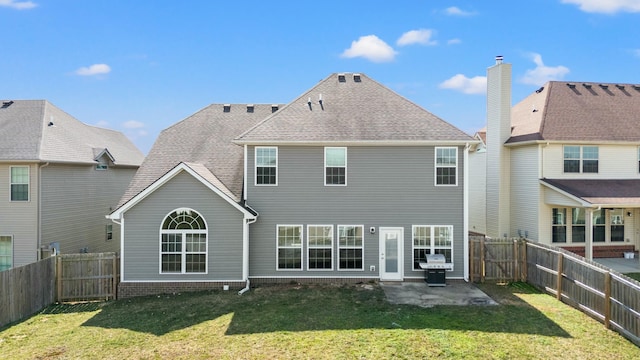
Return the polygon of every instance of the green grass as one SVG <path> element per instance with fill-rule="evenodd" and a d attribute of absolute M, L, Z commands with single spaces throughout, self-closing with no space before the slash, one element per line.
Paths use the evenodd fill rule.
<path fill-rule="evenodd" d="M 627 274 L 623 274 L 635 280 L 640 281 L 640 273 L 625 273 Z"/>
<path fill-rule="evenodd" d="M 285 286 L 256 288 L 240 297 L 234 292 L 219 291 L 156 296 L 101 303 L 70 305 L 55 305 L 22 322 L 0 330 L 0 358 L 29 359 L 126 358 L 130 359 L 181 358 L 225 358 L 232 359 L 263 358 L 320 358 L 343 359 L 418 358 L 546 359 L 551 358 L 578 359 L 640 359 L 640 349 L 616 333 L 605 329 L 603 325 L 547 295 L 538 292 L 526 284 L 516 283 L 508 286 L 482 285 L 482 289 L 503 305 L 499 306 L 442 306 L 431 308 L 388 304 L 379 286 Z"/>

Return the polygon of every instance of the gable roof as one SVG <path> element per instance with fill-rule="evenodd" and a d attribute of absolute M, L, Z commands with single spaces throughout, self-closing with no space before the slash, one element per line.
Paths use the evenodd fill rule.
<path fill-rule="evenodd" d="M 161 132 L 143 163 L 136 173 L 118 206 L 119 208 L 181 162 L 200 164 L 198 168 L 205 169 L 222 184 L 230 196 L 237 200 L 241 199 L 243 183 L 244 151 L 243 147 L 232 143 L 232 139 L 242 132 L 256 124 L 272 113 L 274 105 L 260 104 L 250 106 L 241 104 L 211 104 Z"/>
<path fill-rule="evenodd" d="M 640 86 L 631 84 L 573 83 L 551 81 L 512 107 L 511 117 L 512 133 L 507 143 L 512 143 L 535 140 L 595 142 L 635 142 L 640 140 Z"/>
<path fill-rule="evenodd" d="M 129 139 L 119 132 L 87 125 L 74 118 L 45 100 L 19 100 L 11 101 L 3 100 L 2 104 L 8 104 L 0 107 L 0 139 L 0 160 L 65 162 L 95 164 L 97 155 L 94 149 L 100 149 L 107 152 L 115 165 L 126 166 L 139 166 L 142 162 L 144 156 Z"/>
<path fill-rule="evenodd" d="M 258 214 L 250 208 L 239 205 L 238 201 L 222 183 L 205 167 L 201 164 L 180 162 L 175 166 L 160 177 L 149 186 L 134 196 L 107 216 L 108 219 L 118 220 L 122 218 L 122 214 L 135 205 L 144 199 L 156 189 L 160 187 L 179 174 L 185 172 L 189 174 L 223 199 L 232 206 L 244 214 L 246 218 L 255 219 Z"/>
<path fill-rule="evenodd" d="M 242 144 L 263 144 L 292 143 L 305 144 L 339 142 L 369 142 L 378 143 L 403 142 L 460 143 L 477 141 L 467 134 L 363 74 L 348 73 L 331 75 L 274 114 L 236 138 L 235 142 Z"/>

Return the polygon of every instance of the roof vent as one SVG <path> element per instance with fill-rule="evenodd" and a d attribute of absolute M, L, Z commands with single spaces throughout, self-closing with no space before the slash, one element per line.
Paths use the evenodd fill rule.
<path fill-rule="evenodd" d="M 640 85 L 633 85 L 633 88 L 636 90 L 640 91 Z"/>
<path fill-rule="evenodd" d="M 3 102 L 2 105 L 1 109 L 2 107 L 3 109 L 8 107 L 14 103 L 14 101 L 6 101 L 8 102 Z"/>
<path fill-rule="evenodd" d="M 497 64 L 502 64 L 503 62 L 503 56 L 501 55 L 499 55 L 495 57 L 496 63 Z"/>
<path fill-rule="evenodd" d="M 599 84 L 599 86 L 603 89 L 608 89 L 608 85 L 604 84 Z"/>
<path fill-rule="evenodd" d="M 576 85 L 572 83 L 567 83 L 567 86 L 572 89 L 575 89 Z"/>
<path fill-rule="evenodd" d="M 361 75 L 359 74 L 353 74 L 353 78 L 354 82 L 361 82 Z"/>
<path fill-rule="evenodd" d="M 252 104 L 248 104 L 247 107 L 247 113 L 253 113 L 254 111 L 254 105 Z"/>
<path fill-rule="evenodd" d="M 592 85 L 590 84 L 583 83 L 583 86 L 588 89 L 591 89 Z"/>
<path fill-rule="evenodd" d="M 341 82 L 346 82 L 346 78 L 344 74 L 338 74 L 338 81 Z"/>
<path fill-rule="evenodd" d="M 544 90 L 544 87 L 540 87 L 540 88 L 535 91 L 535 92 L 539 94 L 540 93 Z"/>
<path fill-rule="evenodd" d="M 625 86 L 620 84 L 616 84 L 616 87 L 621 90 L 624 90 L 625 88 Z"/>
<path fill-rule="evenodd" d="M 273 114 L 274 112 L 278 111 L 279 107 L 278 105 L 274 104 L 271 106 L 271 110 Z"/>
<path fill-rule="evenodd" d="M 231 109 L 231 105 L 229 104 L 224 104 L 223 107 L 223 112 L 228 113 L 226 112 L 230 112 Z"/>
<path fill-rule="evenodd" d="M 311 97 L 309 97 L 308 100 L 307 105 L 308 103 L 309 110 L 313 111 L 312 110 L 312 104 Z"/>

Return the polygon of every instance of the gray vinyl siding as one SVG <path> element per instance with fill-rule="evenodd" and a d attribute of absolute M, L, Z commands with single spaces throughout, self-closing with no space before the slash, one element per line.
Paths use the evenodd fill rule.
<path fill-rule="evenodd" d="M 123 281 L 203 281 L 226 280 L 242 280 L 243 213 L 220 197 L 186 172 L 182 172 L 157 189 L 140 202 L 124 213 L 124 233 L 125 239 L 123 252 L 124 270 Z M 198 212 L 206 220 L 208 235 L 208 253 L 207 274 L 160 274 L 159 266 L 160 252 L 160 226 L 165 217 L 176 208 L 189 208 Z"/>
<path fill-rule="evenodd" d="M 13 236 L 13 267 L 25 265 L 34 262 L 38 260 L 38 175 L 38 165 L 33 163 L 13 163 L 9 164 L 0 164 L 0 212 L 0 236 Z M 29 186 L 29 201 L 10 202 L 10 166 L 29 166 L 30 181 Z"/>
<path fill-rule="evenodd" d="M 472 152 L 469 156 L 469 230 L 481 234 L 486 234 L 486 198 L 487 193 L 486 170 L 487 154 L 485 150 L 481 152 Z"/>
<path fill-rule="evenodd" d="M 250 226 L 250 277 L 378 277 L 379 261 L 379 227 L 404 227 L 404 278 L 424 276 L 422 272 L 412 270 L 412 225 L 454 225 L 454 272 L 447 274 L 451 277 L 463 277 L 463 168 L 464 149 L 458 146 L 457 186 L 434 186 L 434 147 L 347 147 L 347 186 L 324 186 L 324 147 L 300 146 L 280 146 L 278 150 L 278 186 L 254 186 L 254 147 L 248 147 L 247 203 L 260 214 L 258 221 Z M 315 224 L 334 225 L 334 271 L 288 271 L 276 270 L 276 228 L 277 224 L 288 225 L 303 225 L 303 269 L 306 269 L 306 226 Z M 364 225 L 364 271 L 349 271 L 337 270 L 337 225 Z M 369 227 L 376 227 L 376 234 L 369 234 Z M 375 265 L 376 271 L 369 271 L 370 265 Z"/>
<path fill-rule="evenodd" d="M 120 198 L 124 193 L 137 168 L 125 168 L 111 167 L 106 170 L 96 170 L 93 165 L 73 165 L 49 164 L 41 169 L 42 173 L 42 244 L 47 245 L 53 242 L 59 242 L 61 253 L 75 253 L 83 251 L 92 252 L 120 252 L 120 230 L 118 225 L 105 218 L 116 206 Z M 113 224 L 113 240 L 106 241 L 106 224 Z"/>

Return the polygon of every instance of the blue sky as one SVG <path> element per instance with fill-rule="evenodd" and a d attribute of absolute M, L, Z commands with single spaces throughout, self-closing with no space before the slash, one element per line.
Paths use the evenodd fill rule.
<path fill-rule="evenodd" d="M 497 54 L 513 65 L 513 100 L 514 104 L 549 80 L 640 83 L 640 0 L 432 1 L 331 0 L 309 1 L 223 1 L 0 0 L 0 31 L 2 35 L 0 58 L 0 99 L 46 99 L 83 122 L 124 132 L 146 154 L 160 131 L 212 103 L 288 103 L 333 72 L 362 72 L 471 135 L 486 123 L 486 68 L 494 64 Z"/>

